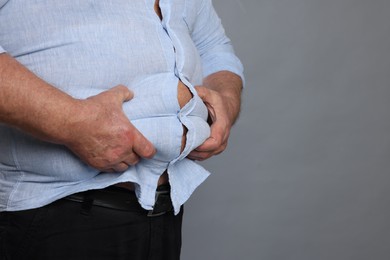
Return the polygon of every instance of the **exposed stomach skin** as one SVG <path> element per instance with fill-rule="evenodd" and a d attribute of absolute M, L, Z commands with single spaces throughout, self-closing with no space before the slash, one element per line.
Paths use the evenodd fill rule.
<path fill-rule="evenodd" d="M 185 84 L 179 80 L 178 82 L 177 91 L 177 97 L 180 108 L 182 108 L 191 100 L 193 96 L 191 92 Z M 115 185 L 117 186 L 131 190 L 135 190 L 134 184 L 131 182 L 127 182 L 123 183 L 119 183 Z M 184 150 L 186 143 L 186 139 L 187 129 L 183 124 L 183 133 L 181 143 L 181 148 L 180 153 Z M 165 171 L 160 177 L 158 181 L 158 185 L 162 185 L 168 183 L 168 173 Z"/>

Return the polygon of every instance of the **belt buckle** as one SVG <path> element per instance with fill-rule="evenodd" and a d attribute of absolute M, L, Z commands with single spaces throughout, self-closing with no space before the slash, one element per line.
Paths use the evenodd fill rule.
<path fill-rule="evenodd" d="M 170 192 L 166 190 L 162 190 L 164 191 L 156 191 L 155 200 L 155 204 L 152 210 L 149 210 L 147 214 L 148 217 L 157 217 L 165 214 L 172 209 L 170 198 L 169 193 L 170 195 Z M 168 195 L 169 196 L 164 196 L 164 195 Z"/>

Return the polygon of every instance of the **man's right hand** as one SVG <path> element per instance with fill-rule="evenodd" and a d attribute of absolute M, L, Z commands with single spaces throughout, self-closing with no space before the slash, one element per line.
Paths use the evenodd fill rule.
<path fill-rule="evenodd" d="M 127 102 L 133 98 L 133 94 L 129 89 L 124 86 L 118 86 L 84 100 L 79 100 L 76 109 L 76 113 L 68 128 L 69 132 L 64 144 L 85 162 L 91 166 L 102 171 L 111 172 L 120 172 L 125 170 L 131 165 L 135 165 L 140 159 L 140 157 L 151 158 L 156 152 L 154 147 L 130 122 L 124 113 L 122 108 L 123 102 Z"/>

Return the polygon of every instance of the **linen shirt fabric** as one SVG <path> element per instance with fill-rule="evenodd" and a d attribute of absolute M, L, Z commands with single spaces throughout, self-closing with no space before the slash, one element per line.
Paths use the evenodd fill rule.
<path fill-rule="evenodd" d="M 137 198 L 142 207 L 148 210 L 153 208 L 157 183 L 162 173 L 167 170 L 171 187 L 171 197 L 175 212 L 179 212 L 181 206 L 207 177 L 209 172 L 186 156 L 209 137 L 210 131 L 207 121 L 208 110 L 195 91 L 194 86 L 201 84 L 203 78 L 217 71 L 228 70 L 243 77 L 242 65 L 236 56 L 210 0 L 159 0 L 163 19 L 158 18 L 154 10 L 154 0 L 83 0 L 0 0 L 0 52 L 6 52 L 48 83 L 78 99 L 84 99 L 122 83 L 134 92 L 134 98 L 123 104 L 124 111 L 132 123 L 156 146 L 157 154 L 151 159 L 143 159 L 136 165 L 121 173 L 105 173 L 88 166 L 64 146 L 41 141 L 19 130 L 4 124 L 0 124 L 0 211 L 14 211 L 40 207 L 71 194 L 92 189 L 98 189 L 122 182 L 135 182 Z M 177 86 L 180 79 L 191 91 L 193 97 L 181 110 L 177 98 Z M 188 129 L 185 149 L 180 153 L 183 125 Z"/>

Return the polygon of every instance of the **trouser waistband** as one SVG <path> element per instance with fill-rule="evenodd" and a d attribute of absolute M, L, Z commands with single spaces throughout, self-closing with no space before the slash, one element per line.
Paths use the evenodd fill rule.
<path fill-rule="evenodd" d="M 138 201 L 134 191 L 127 190 L 127 189 L 114 186 L 110 186 L 104 189 L 92 190 L 76 193 L 66 197 L 63 199 L 75 202 L 82 203 L 82 209 L 89 211 L 92 206 L 96 206 L 125 211 L 135 211 L 146 214 L 148 216 L 153 217 L 162 215 L 173 210 L 170 194 L 170 188 L 169 184 L 165 184 L 158 187 L 156 191 L 156 198 L 153 210 L 146 210 L 141 207 Z"/>

